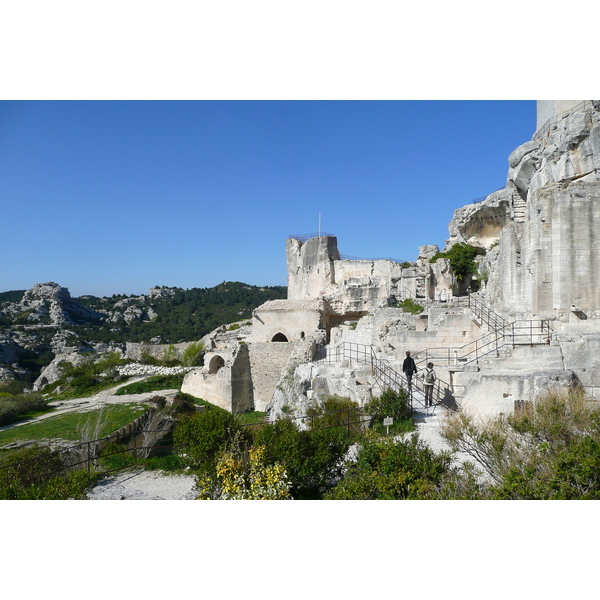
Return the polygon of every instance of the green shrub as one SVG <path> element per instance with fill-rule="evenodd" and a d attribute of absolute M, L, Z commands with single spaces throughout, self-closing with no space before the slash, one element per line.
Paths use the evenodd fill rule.
<path fill-rule="evenodd" d="M 265 447 L 265 461 L 270 465 L 279 464 L 283 465 L 291 483 L 291 495 L 297 499 L 320 499 L 334 477 L 339 476 L 343 467 L 342 459 L 349 447 L 351 439 L 346 430 L 338 427 L 306 431 L 300 431 L 293 421 L 285 419 L 264 426 L 257 432 L 254 445 Z"/>
<path fill-rule="evenodd" d="M 464 412 L 453 415 L 444 425 L 442 433 L 452 449 L 469 455 L 487 474 L 486 480 L 493 482 L 481 490 L 481 498 L 526 500 L 557 499 L 600 499 L 600 411 L 581 390 L 549 390 L 545 395 L 537 399 L 530 410 L 516 413 L 510 416 L 501 416 L 483 423 L 477 421 Z"/>
<path fill-rule="evenodd" d="M 181 360 L 182 366 L 189 367 L 202 366 L 204 363 L 204 355 L 206 351 L 205 345 L 201 342 L 193 342 L 183 351 Z"/>
<path fill-rule="evenodd" d="M 211 405 L 203 400 L 194 397 L 189 394 L 187 394 L 180 391 L 173 397 L 172 407 L 177 414 L 195 414 L 198 406 L 210 407 Z"/>
<path fill-rule="evenodd" d="M 445 258 L 449 259 L 451 268 L 458 282 L 461 281 L 469 275 L 473 275 L 477 273 L 477 266 L 474 259 L 478 252 L 477 248 L 465 243 L 459 243 L 454 245 L 446 252 L 437 252 L 428 262 L 435 263 L 438 258 Z"/>
<path fill-rule="evenodd" d="M 168 348 L 164 351 L 161 362 L 164 366 L 171 367 L 177 366 L 181 364 L 181 361 L 175 348 L 173 344 L 170 344 Z"/>
<path fill-rule="evenodd" d="M 51 392 L 60 386 L 63 391 L 57 396 L 61 398 L 86 397 L 113 386 L 125 378 L 119 375 L 116 367 L 131 362 L 121 358 L 119 353 L 113 352 L 102 356 L 88 355 L 80 365 L 74 365 L 70 362 L 64 361 L 59 364 L 60 379 L 44 389 L 45 393 Z"/>
<path fill-rule="evenodd" d="M 405 389 L 401 389 L 398 393 L 388 388 L 379 397 L 370 399 L 364 406 L 364 412 L 374 420 L 378 421 L 388 417 L 392 417 L 396 420 L 397 419 L 407 418 L 410 414 L 408 403 L 408 395 Z"/>
<path fill-rule="evenodd" d="M 203 411 L 192 415 L 185 415 L 180 418 L 174 430 L 174 452 L 181 456 L 184 463 L 194 469 L 209 468 L 213 465 L 217 454 L 224 449 L 227 444 L 241 428 L 236 419 L 232 414 L 215 406 L 211 406 Z"/>
<path fill-rule="evenodd" d="M 16 395 L 8 394 L 0 396 L 0 426 L 11 424 L 25 419 L 36 413 L 52 410 L 48 406 L 40 394 L 18 394 Z"/>
<path fill-rule="evenodd" d="M 343 479 L 326 495 L 326 499 L 342 500 L 353 499 L 369 500 L 388 499 L 423 499 L 435 496 L 435 491 L 451 470 L 452 457 L 450 453 L 436 453 L 413 434 L 410 439 L 366 439 L 359 449 L 356 462 L 350 465 Z"/>
<path fill-rule="evenodd" d="M 398 307 L 402 309 L 405 312 L 412 314 L 419 314 L 424 311 L 424 307 L 416 302 L 410 298 L 407 298 L 398 303 Z"/>
<path fill-rule="evenodd" d="M 334 395 L 325 398 L 321 404 L 309 408 L 306 413 L 308 418 L 305 420 L 309 425 L 311 430 L 316 430 L 326 428 L 340 427 L 349 434 L 358 434 L 361 430 L 361 411 L 358 404 L 348 398 L 344 398 Z"/>
<path fill-rule="evenodd" d="M 89 473 L 85 470 L 60 471 L 65 466 L 59 453 L 53 452 L 46 448 L 28 448 L 11 454 L 10 463 L 19 462 L 12 466 L 0 465 L 0 478 L 0 499 L 19 500 L 33 500 L 48 499 L 52 500 L 69 499 L 85 499 L 87 494 L 97 482 L 99 475 L 95 473 Z"/>
<path fill-rule="evenodd" d="M 152 355 L 146 350 L 143 350 L 140 355 L 140 363 L 145 365 L 154 366 L 163 366 L 161 361 L 156 358 Z"/>

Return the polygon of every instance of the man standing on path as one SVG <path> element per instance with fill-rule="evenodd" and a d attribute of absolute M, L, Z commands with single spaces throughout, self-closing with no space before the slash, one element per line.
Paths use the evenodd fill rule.
<path fill-rule="evenodd" d="M 413 358 L 411 356 L 409 351 L 406 352 L 406 357 L 403 363 L 403 371 L 405 376 L 407 380 L 408 387 L 408 391 L 411 392 L 412 386 L 412 378 L 413 374 L 417 371 L 416 365 Z"/>

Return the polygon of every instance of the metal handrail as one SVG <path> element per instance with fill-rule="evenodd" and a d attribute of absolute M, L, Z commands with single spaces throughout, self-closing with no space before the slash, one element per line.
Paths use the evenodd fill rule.
<path fill-rule="evenodd" d="M 326 360 L 330 362 L 339 362 L 343 360 L 355 361 L 364 364 L 370 364 L 372 372 L 376 379 L 381 382 L 383 388 L 389 388 L 397 392 L 402 388 L 407 390 L 408 384 L 405 375 L 400 373 L 391 367 L 388 362 L 377 357 L 372 346 L 351 342 L 344 342 L 332 348 L 322 346 L 316 360 Z M 446 408 L 453 410 L 458 407 L 452 386 L 443 380 L 436 378 L 433 394 L 434 412 L 436 404 L 441 404 Z M 424 400 L 425 396 L 424 383 L 415 376 L 412 380 L 412 388 L 409 396 L 410 410 L 414 411 L 413 401 L 427 411 Z M 414 395 L 414 391 L 419 392 Z"/>
<path fill-rule="evenodd" d="M 398 259 L 389 257 L 369 258 L 363 258 L 340 254 L 340 260 L 359 261 L 388 261 L 399 264 L 411 262 L 406 260 Z"/>
<path fill-rule="evenodd" d="M 543 126 L 534 133 L 533 138 L 539 140 L 548 134 L 550 128 L 566 115 L 571 113 L 584 111 L 594 107 L 591 100 L 586 100 L 565 111 L 551 117 L 545 122 Z"/>

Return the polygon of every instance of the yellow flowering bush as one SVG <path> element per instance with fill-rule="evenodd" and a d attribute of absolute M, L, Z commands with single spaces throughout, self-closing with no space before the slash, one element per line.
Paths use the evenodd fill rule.
<path fill-rule="evenodd" d="M 198 499 L 218 499 L 235 500 L 239 499 L 260 500 L 280 500 L 291 499 L 290 491 L 291 485 L 284 467 L 280 464 L 265 465 L 265 446 L 258 446 L 248 451 L 248 460 L 239 452 L 229 450 L 222 454 L 217 461 L 214 481 L 206 475 L 199 479 L 198 487 L 202 490 Z"/>

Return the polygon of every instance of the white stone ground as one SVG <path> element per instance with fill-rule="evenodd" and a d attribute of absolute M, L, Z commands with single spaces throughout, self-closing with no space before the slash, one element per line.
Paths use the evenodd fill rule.
<path fill-rule="evenodd" d="M 88 495 L 87 500 L 195 500 L 198 493 L 194 491 L 195 477 L 186 475 L 167 475 L 160 471 L 150 471 L 136 470 L 109 476 L 102 480 Z"/>

